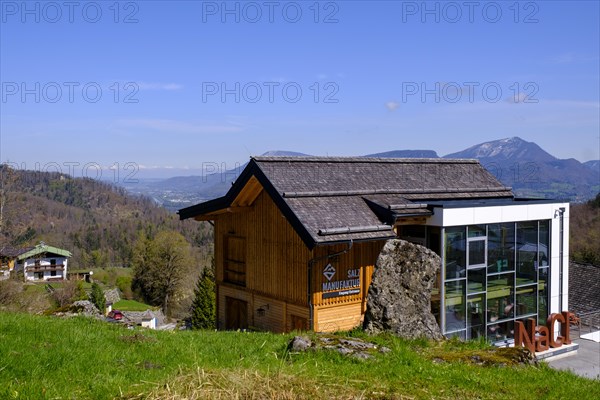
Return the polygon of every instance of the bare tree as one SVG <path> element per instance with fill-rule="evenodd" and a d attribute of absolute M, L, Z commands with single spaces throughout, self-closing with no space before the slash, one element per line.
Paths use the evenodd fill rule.
<path fill-rule="evenodd" d="M 161 305 L 166 315 L 170 315 L 174 305 L 181 301 L 186 281 L 190 280 L 194 262 L 189 243 L 180 233 L 173 231 L 161 231 L 152 239 L 141 236 L 136 244 L 133 257 L 134 277 L 133 286 L 140 291 L 146 300 L 152 304 Z"/>

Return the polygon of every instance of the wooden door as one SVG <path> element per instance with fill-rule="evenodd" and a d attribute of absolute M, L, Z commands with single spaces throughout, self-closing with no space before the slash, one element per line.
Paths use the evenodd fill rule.
<path fill-rule="evenodd" d="M 225 329 L 228 330 L 247 329 L 248 325 L 248 309 L 247 302 L 245 301 L 229 297 L 226 297 L 225 300 L 226 312 Z"/>

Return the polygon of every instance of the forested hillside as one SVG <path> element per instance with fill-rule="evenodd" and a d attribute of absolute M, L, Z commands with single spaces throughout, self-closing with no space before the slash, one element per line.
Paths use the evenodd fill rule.
<path fill-rule="evenodd" d="M 193 247 L 195 262 L 205 264 L 210 256 L 212 243 L 212 228 L 209 224 L 192 221 L 179 221 L 177 215 L 168 211 L 146 198 L 130 196 L 121 188 L 87 178 L 74 178 L 56 173 L 13 170 L 0 165 L 0 215 L 0 247 L 21 247 L 35 244 L 40 241 L 69 250 L 73 253 L 71 268 L 76 269 L 115 266 L 131 266 L 133 250 L 137 238 L 142 234 L 152 238 L 159 231 L 168 230 L 180 232 Z"/>
<path fill-rule="evenodd" d="M 572 205 L 571 209 L 570 228 L 570 255 L 573 260 L 579 262 L 600 265 L 600 192 L 596 198 L 585 203 Z"/>

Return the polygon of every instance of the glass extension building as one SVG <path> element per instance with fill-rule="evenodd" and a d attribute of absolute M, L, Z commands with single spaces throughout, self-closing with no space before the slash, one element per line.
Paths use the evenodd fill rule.
<path fill-rule="evenodd" d="M 558 203 L 545 201 L 514 201 L 481 201 L 477 202 L 459 201 L 438 204 L 429 223 L 439 222 L 439 227 L 427 226 L 427 231 L 436 233 L 433 237 L 440 240 L 439 253 L 442 258 L 442 266 L 432 298 L 432 309 L 445 336 L 458 337 L 465 340 L 483 338 L 498 344 L 511 344 L 514 336 L 514 324 L 516 320 L 526 321 L 532 317 L 539 324 L 544 324 L 549 313 L 567 310 L 568 230 L 568 203 Z M 429 241 L 429 247 L 438 246 Z"/>

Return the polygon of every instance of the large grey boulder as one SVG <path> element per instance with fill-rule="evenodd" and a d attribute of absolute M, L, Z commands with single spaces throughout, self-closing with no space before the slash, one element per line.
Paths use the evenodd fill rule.
<path fill-rule="evenodd" d="M 121 299 L 120 294 L 118 289 L 114 288 L 110 289 L 104 290 L 104 296 L 106 300 L 107 303 L 114 303 L 112 304 L 119 302 Z"/>
<path fill-rule="evenodd" d="M 413 244 L 399 239 L 393 239 L 386 242 L 377 260 L 368 294 L 367 305 L 364 321 L 364 328 L 367 332 L 374 333 L 388 331 L 398 336 L 411 339 L 421 337 L 439 340 L 443 338 L 441 331 L 430 309 L 431 294 L 434 282 L 441 265 L 441 259 L 436 253 L 422 246 Z"/>

